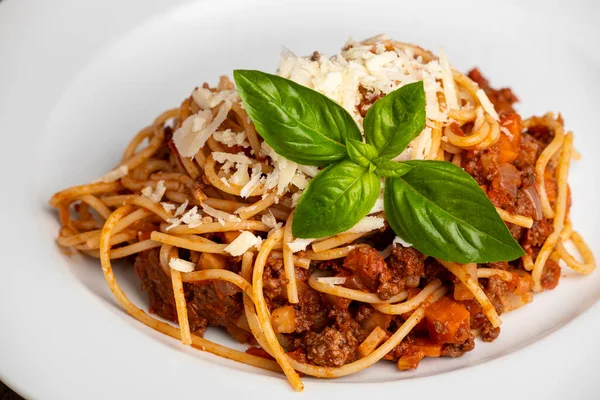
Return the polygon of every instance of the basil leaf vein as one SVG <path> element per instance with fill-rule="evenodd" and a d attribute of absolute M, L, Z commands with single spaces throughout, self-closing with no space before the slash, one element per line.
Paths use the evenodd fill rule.
<path fill-rule="evenodd" d="M 460 168 L 448 162 L 419 160 L 405 162 L 415 168 L 402 177 L 387 180 L 384 195 L 384 206 L 387 219 L 394 230 L 400 237 L 409 242 L 422 253 L 445 260 L 463 263 L 475 262 L 480 263 L 513 260 L 523 255 L 524 251 L 514 239 L 492 204 L 473 178 Z"/>
<path fill-rule="evenodd" d="M 251 70 L 235 70 L 234 77 L 240 97 L 244 106 L 261 137 L 280 155 L 292 161 L 306 165 L 325 166 L 348 157 L 345 144 L 348 138 L 361 140 L 362 136 L 356 123 L 345 109 L 325 96 L 313 90 L 278 76 Z"/>
<path fill-rule="evenodd" d="M 380 186 L 380 178 L 368 169 L 349 160 L 344 160 L 321 171 L 316 177 L 312 179 L 302 195 L 296 208 L 292 230 L 294 237 L 301 238 L 319 238 L 334 235 L 349 229 L 364 217 L 372 208 L 379 194 Z"/>

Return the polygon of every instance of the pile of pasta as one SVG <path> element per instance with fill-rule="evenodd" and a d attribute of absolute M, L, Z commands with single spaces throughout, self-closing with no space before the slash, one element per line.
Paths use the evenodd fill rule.
<path fill-rule="evenodd" d="M 302 363 L 286 355 L 275 334 L 263 290 L 263 274 L 268 256 L 282 259 L 287 280 L 288 303 L 298 303 L 295 268 L 307 268 L 321 261 L 343 258 L 373 232 L 349 232 L 303 244 L 309 247 L 301 252 L 288 245 L 295 242 L 291 229 L 295 203 L 303 187 L 318 170 L 295 165 L 298 186 L 290 180 L 282 188 L 281 179 L 269 187 L 269 176 L 286 162 L 267 150 L 245 111 L 231 81 L 223 77 L 215 88 L 202 87 L 204 99 L 199 105 L 192 95 L 178 107 L 164 112 L 134 137 L 125 150 L 118 166 L 97 181 L 66 189 L 53 195 L 49 204 L 58 209 L 61 226 L 57 244 L 99 259 L 108 285 L 125 310 L 145 325 L 201 350 L 268 370 L 284 372 L 295 390 L 303 389 L 298 373 L 325 378 L 334 378 L 357 372 L 375 363 L 397 346 L 423 317 L 427 306 L 441 298 L 448 290 L 438 279 L 431 282 L 417 295 L 409 299 L 405 291 L 384 302 L 375 294 L 347 288 L 322 278 L 322 273 L 316 271 L 309 279 L 310 286 L 317 291 L 372 304 L 374 308 L 388 314 L 413 313 L 388 339 L 381 329 L 373 331 L 359 348 L 362 358 L 340 367 L 323 367 Z M 596 267 L 593 255 L 579 234 L 573 230 L 568 217 L 567 201 L 568 193 L 567 177 L 573 153 L 573 134 L 565 131 L 560 120 L 549 115 L 525 120 L 522 126 L 545 124 L 554 134 L 552 141 L 543 151 L 535 167 L 544 217 L 553 219 L 553 230 L 535 259 L 528 255 L 522 258 L 524 269 L 532 274 L 535 292 L 541 290 L 541 275 L 547 259 L 561 260 L 576 272 L 588 274 Z M 429 139 L 423 158 L 449 161 L 459 165 L 466 151 L 487 148 L 498 141 L 503 128 L 493 107 L 476 83 L 460 72 L 451 69 L 451 75 L 443 74 L 440 84 L 443 90 L 438 96 L 439 105 L 447 115 L 447 121 L 427 120 Z M 219 279 L 237 286 L 243 293 L 244 312 L 251 332 L 258 343 L 275 361 L 231 349 L 192 334 L 189 326 L 183 284 Z M 160 249 L 160 265 L 172 282 L 179 323 L 178 327 L 154 318 L 131 302 L 116 280 L 111 262 L 154 248 Z M 475 297 L 493 326 L 501 325 L 496 311 L 477 281 L 495 275 L 508 280 L 514 278 L 510 272 L 493 269 L 478 269 L 476 264 L 460 264 L 439 260 Z M 201 113 L 204 127 L 213 125 L 201 146 L 193 155 L 182 155 L 174 139 L 193 133 L 193 119 Z M 241 274 L 217 267 L 201 269 L 202 262 L 210 262 L 211 254 L 241 258 Z M 549 163 L 553 165 L 559 190 L 553 207 L 548 199 L 543 179 Z M 408 48 L 424 63 L 439 61 L 432 53 L 411 45 L 388 41 L 384 45 L 402 52 Z M 532 218 L 497 210 L 505 221 L 527 228 L 533 226 Z M 216 232 L 228 233 L 232 239 L 231 243 L 216 243 L 206 237 Z M 247 248 L 233 249 L 231 244 L 247 231 L 250 235 Z M 571 241 L 582 257 L 574 257 L 564 246 Z M 234 160 L 242 155 L 245 161 L 242 173 Z M 469 128 L 460 135 L 452 125 Z M 258 178 L 251 182 L 258 169 Z"/>

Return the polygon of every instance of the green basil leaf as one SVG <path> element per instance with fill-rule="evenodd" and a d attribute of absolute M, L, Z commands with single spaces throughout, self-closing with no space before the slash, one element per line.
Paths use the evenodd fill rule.
<path fill-rule="evenodd" d="M 373 159 L 372 163 L 376 166 L 375 173 L 381 176 L 385 177 L 394 178 L 399 177 L 404 175 L 414 168 L 412 166 L 402 162 L 397 162 L 381 157 Z"/>
<path fill-rule="evenodd" d="M 388 179 L 385 186 L 384 205 L 387 220 L 398 236 L 410 243 L 422 253 L 441 259 L 462 263 L 474 262 L 481 263 L 513 260 L 523 255 L 524 251 L 512 236 L 490 201 L 472 177 L 452 163 L 439 161 L 409 161 L 405 163 L 414 167 L 410 172 L 400 178 Z"/>
<path fill-rule="evenodd" d="M 356 163 L 364 167 L 368 167 L 373 159 L 377 157 L 378 153 L 377 149 L 373 146 L 365 143 L 361 141 L 353 139 L 347 139 L 346 144 L 348 156 Z"/>
<path fill-rule="evenodd" d="M 373 145 L 378 149 L 380 156 L 390 159 L 400 154 L 413 139 L 421 133 L 425 126 L 426 115 L 425 110 L 425 93 L 423 87 L 423 82 L 416 82 L 401 87 L 378 100 L 370 107 L 363 121 L 366 142 Z"/>
<path fill-rule="evenodd" d="M 348 157 L 345 146 L 346 138 L 361 140 L 362 136 L 356 123 L 344 108 L 320 93 L 281 77 L 253 70 L 236 70 L 233 75 L 244 106 L 255 126 L 257 131 L 263 138 L 279 155 L 301 164 L 321 166 L 330 164 Z"/>
<path fill-rule="evenodd" d="M 380 178 L 367 168 L 360 166 L 349 160 L 344 160 L 321 171 L 316 177 L 312 179 L 302 195 L 295 210 L 292 229 L 293 236 L 300 238 L 320 238 L 337 234 L 351 228 L 371 210 L 379 194 L 380 188 Z"/>

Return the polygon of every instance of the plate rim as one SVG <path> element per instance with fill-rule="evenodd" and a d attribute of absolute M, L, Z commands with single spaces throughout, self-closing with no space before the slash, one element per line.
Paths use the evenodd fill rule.
<path fill-rule="evenodd" d="M 600 318 L 600 303 L 595 303 L 582 313 L 573 317 L 573 319 L 564 325 L 555 329 L 554 332 L 506 357 L 501 357 L 490 360 L 478 365 L 477 368 L 485 367 L 488 371 L 496 371 L 503 369 L 509 362 L 504 360 L 511 358 L 510 364 L 525 362 L 527 354 L 540 351 L 545 348 L 547 349 L 553 347 L 552 343 L 564 340 L 589 324 L 591 320 Z M 22 15 L 27 15 L 26 11 L 36 7 L 46 10 L 49 8 L 42 0 L 27 0 L 19 2 L 9 0 L 0 1 L 0 50 L 9 49 L 11 45 L 7 44 L 6 35 L 2 35 L 3 29 L 8 32 L 11 28 L 15 32 L 26 27 L 30 23 L 40 23 L 36 16 L 30 17 L 28 15 L 29 20 L 23 21 Z M 13 388 L 18 392 L 30 398 L 40 398 L 46 395 L 28 385 L 23 376 L 17 376 L 10 368 L 14 360 L 10 362 L 0 361 L 0 376 L 7 386 Z M 379 388 L 376 390 L 387 390 L 390 388 L 397 388 L 397 385 L 410 386 L 416 390 L 419 388 L 425 387 L 433 380 L 441 382 L 450 382 L 458 376 L 473 369 L 468 367 L 453 371 L 448 372 L 438 375 L 413 379 L 406 381 L 386 382 L 386 388 Z M 165 0 L 152 0 L 152 5 L 147 11 L 147 15 L 140 15 L 139 23 L 158 15 L 162 7 L 167 7 L 171 8 L 188 2 L 185 0 L 177 0 L 177 2 L 169 2 L 168 7 Z M 5 97 L 4 102 L 0 92 L 0 133 L 5 132 L 4 129 L 15 126 L 13 122 L 2 119 L 7 115 L 10 115 L 15 110 L 14 106 L 3 104 L 7 102 Z M 24 56 L 23 61 L 18 61 L 14 63 L 10 60 L 4 66 L 0 65 L 0 83 L 6 83 L 6 78 L 2 76 L 3 72 L 9 71 L 20 63 L 34 60 L 35 54 L 27 54 Z M 307 389 L 312 392 L 327 393 L 332 393 L 335 388 L 339 388 L 338 384 L 332 385 L 323 385 L 321 380 L 319 384 Z M 357 392 L 364 392 L 364 386 L 371 386 L 370 391 L 374 389 L 372 383 L 345 383 L 340 385 L 349 385 Z M 105 42 L 100 39 L 96 49 L 92 54 L 97 54 L 112 43 L 112 39 Z M 68 0 L 61 0 L 53 3 L 52 7 L 56 10 L 71 5 Z M 260 376 L 256 374 L 251 380 L 256 381 L 267 382 L 270 384 L 274 381 L 266 376 Z M 57 16 L 57 19 L 52 21 L 45 21 L 49 24 L 59 24 L 68 20 L 66 16 Z M 103 314 L 102 319 L 111 318 L 115 318 L 112 311 L 107 310 Z M 115 0 L 110 0 L 105 3 L 104 7 L 110 7 L 121 3 Z M 22 22 L 24 22 L 22 27 L 17 27 L 13 25 L 14 19 L 18 20 L 20 17 Z M 30 198 L 26 203 L 27 206 L 37 206 L 36 202 Z M 600 343 L 596 339 L 597 347 L 595 355 L 600 356 Z M 91 12 L 90 10 L 80 9 L 81 15 Z M 53 96 L 44 101 L 58 100 L 59 97 Z M 7 93 L 15 93 L 15 87 L 11 87 Z M 0 351 L 5 351 L 5 345 L 0 345 Z M 25 93 L 29 92 L 25 89 L 27 86 L 19 89 Z M 284 394 L 287 389 L 286 385 L 283 385 L 284 392 L 276 391 Z M 29 44 L 34 46 L 31 51 L 35 50 L 35 41 Z M 59 46 L 67 46 L 69 43 L 60 43 Z M 81 65 L 85 65 L 86 60 L 80 60 Z M 52 105 L 48 105 L 48 112 L 52 110 Z M 0 316 L 2 316 L 3 310 L 0 305 Z M 8 299 L 0 297 L 3 303 Z M 7 203 L 2 205 L 14 205 L 14 203 Z M 49 398 L 58 398 L 49 394 Z M 121 33 L 128 32 L 126 28 Z M 28 86 L 32 88 L 32 81 Z M 155 340 L 148 336 L 148 340 Z M 39 42 L 38 47 L 44 44 Z M 57 25 L 52 25 L 55 30 Z M 136 2 L 131 1 L 128 5 Z M 137 329 L 133 327 L 132 332 Z M 57 34 L 54 31 L 51 35 Z M 92 59 L 87 59 L 88 63 Z M 242 1 L 240 0 L 230 0 L 233 1 Z M 520 378 L 516 375 L 515 379 Z M 47 41 L 52 38 L 46 38 Z M 4 41 L 1 36 L 5 37 Z M 113 39 L 117 39 L 117 35 Z"/>

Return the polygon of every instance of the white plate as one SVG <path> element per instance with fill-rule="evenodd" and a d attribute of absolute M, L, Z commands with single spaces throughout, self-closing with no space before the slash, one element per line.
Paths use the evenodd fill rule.
<path fill-rule="evenodd" d="M 0 4 L 0 132 L 5 147 L 1 159 L 3 186 L 0 297 L 0 378 L 30 399 L 156 399 L 223 395 L 278 399 L 292 393 L 284 378 L 183 347 L 177 342 L 156 333 L 124 314 L 105 286 L 98 263 L 77 256 L 65 257 L 53 243 L 58 229 L 56 217 L 45 204 L 54 191 L 95 178 L 114 165 L 129 138 L 162 110 L 178 104 L 195 86 L 241 67 L 274 71 L 282 44 L 302 55 L 316 49 L 332 54 L 350 37 L 363 38 L 380 32 L 436 50 L 443 45 L 451 61 L 462 70 L 478 65 L 495 86 L 510 85 L 522 100 L 519 110 L 525 115 L 559 109 L 576 135 L 576 144 L 584 159 L 574 165 L 571 176 L 574 224 L 600 256 L 599 159 L 594 149 L 600 146 L 597 117 L 600 106 L 600 51 L 595 40 L 600 36 L 599 3 L 570 2 L 557 9 L 541 3 L 454 1 L 333 1 L 221 0 L 184 4 L 180 1 L 5 1 Z M 360 373 L 337 381 L 306 379 L 306 395 L 337 396 L 352 399 L 382 393 L 436 397 L 451 394 L 466 398 L 566 398 L 600 398 L 595 361 L 600 358 L 599 305 L 592 306 L 600 294 L 600 272 L 585 278 L 566 271 L 557 290 L 536 296 L 533 304 L 503 317 L 501 338 L 491 344 L 478 342 L 475 350 L 459 359 L 432 359 L 424 361 L 416 372 L 401 373 L 389 362 Z M 129 267 L 117 267 L 123 285 L 139 305 L 146 301 Z M 227 340 L 213 333 L 209 337 Z"/>

